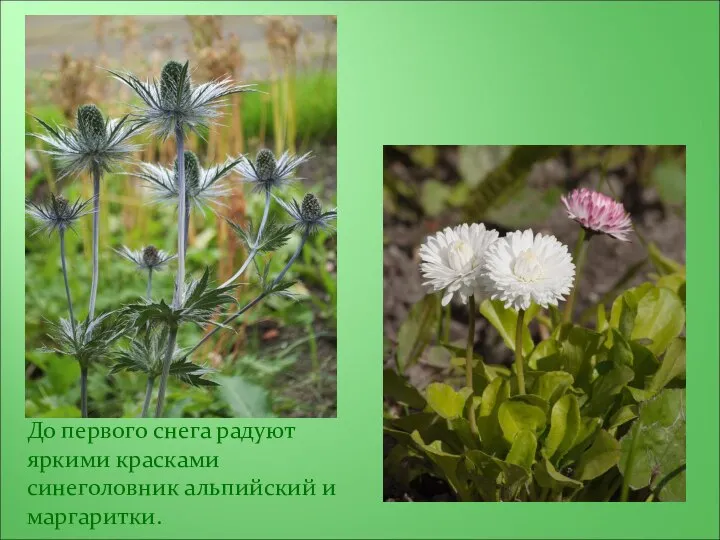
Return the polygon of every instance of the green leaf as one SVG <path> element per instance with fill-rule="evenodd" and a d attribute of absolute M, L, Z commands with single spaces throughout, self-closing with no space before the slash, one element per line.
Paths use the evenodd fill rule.
<path fill-rule="evenodd" d="M 469 450 L 465 452 L 465 464 L 470 474 L 471 480 L 485 502 L 494 502 L 498 500 L 497 495 L 497 488 L 499 477 L 503 470 L 499 464 L 497 459 L 479 450 Z"/>
<path fill-rule="evenodd" d="M 552 405 L 564 394 L 565 390 L 571 387 L 574 380 L 572 375 L 563 371 L 552 371 L 541 374 L 536 380 L 534 393 Z"/>
<path fill-rule="evenodd" d="M 654 392 L 658 392 L 674 379 L 680 377 L 684 378 L 686 367 L 686 343 L 685 338 L 675 338 L 670 344 L 666 352 L 659 368 L 651 380 L 648 389 Z"/>
<path fill-rule="evenodd" d="M 404 373 L 405 369 L 416 362 L 434 334 L 440 312 L 439 307 L 440 300 L 438 295 L 427 295 L 412 307 L 408 316 L 399 329 L 396 358 L 399 372 Z"/>
<path fill-rule="evenodd" d="M 596 417 L 582 417 L 581 420 L 580 425 L 573 447 L 566 455 L 564 459 L 568 462 L 572 462 L 577 461 L 582 454 L 590 445 L 603 423 L 603 419 Z"/>
<path fill-rule="evenodd" d="M 608 427 L 611 430 L 625 424 L 626 423 L 637 418 L 638 414 L 638 410 L 637 405 L 625 405 L 618 410 L 613 416 L 610 421 Z"/>
<path fill-rule="evenodd" d="M 512 146 L 490 146 L 486 145 L 478 146 L 469 145 L 467 146 L 460 146 L 458 150 L 458 167 L 465 183 L 471 188 L 475 188 L 481 184 L 487 175 L 500 166 L 511 153 L 513 148 Z"/>
<path fill-rule="evenodd" d="M 619 332 L 625 339 L 629 340 L 632 333 L 635 322 L 635 319 L 637 315 L 637 305 L 629 305 L 627 298 L 623 295 L 621 298 L 621 304 L 620 317 L 618 327 Z"/>
<path fill-rule="evenodd" d="M 462 416 L 463 410 L 468 396 L 468 392 L 457 392 L 447 384 L 434 382 L 427 386 L 426 392 L 428 405 L 438 414 L 445 419 L 454 419 Z"/>
<path fill-rule="evenodd" d="M 470 500 L 470 496 L 468 486 L 461 479 L 458 473 L 458 468 L 462 461 L 462 456 L 449 453 L 442 448 L 442 444 L 440 440 L 436 440 L 429 444 L 426 444 L 418 431 L 413 431 L 411 435 L 412 439 L 417 445 L 430 459 L 434 463 L 453 489 L 459 495 L 462 500 Z"/>
<path fill-rule="evenodd" d="M 503 303 L 499 300 L 488 300 L 482 302 L 480 308 L 480 312 L 498 332 L 504 341 L 507 347 L 514 351 L 515 349 L 515 339 L 518 313 L 512 309 L 505 308 Z M 527 327 L 539 310 L 538 306 L 534 304 L 526 311 L 523 321 L 524 326 L 523 331 L 523 354 L 528 355 L 534 346 L 530 333 Z"/>
<path fill-rule="evenodd" d="M 656 397 L 641 404 L 638 418 L 630 430 L 620 441 L 621 453 L 619 468 L 622 474 L 628 477 L 629 486 L 635 490 L 650 486 L 653 490 L 660 481 L 686 463 L 686 425 L 685 389 L 671 389 L 665 388 Z M 685 500 L 684 475 L 677 475 L 664 489 L 668 490 L 667 494 L 677 500 Z"/>
<path fill-rule="evenodd" d="M 585 452 L 581 456 L 577 466 L 576 476 L 581 480 L 591 480 L 600 476 L 617 464 L 620 458 L 620 445 L 617 440 L 605 430 L 600 430 L 594 441 L 592 446 Z"/>
<path fill-rule="evenodd" d="M 385 369 L 383 372 L 383 388 L 384 396 L 389 397 L 400 403 L 416 409 L 423 409 L 426 404 L 425 400 L 417 389 L 413 386 L 403 377 L 398 374 L 392 369 Z"/>
<path fill-rule="evenodd" d="M 577 398 L 572 394 L 566 394 L 556 402 L 551 411 L 551 421 L 550 430 L 545 440 L 542 453 L 547 459 L 552 459 L 556 456 L 560 458 L 573 447 L 576 438 L 580 429 L 581 420 L 579 406 Z"/>
<path fill-rule="evenodd" d="M 652 341 L 647 347 L 656 355 L 662 354 L 667 348 L 671 341 L 681 333 L 685 323 L 685 310 L 679 297 L 669 289 L 654 287 L 638 301 L 637 315 L 632 335 L 632 340 L 648 339 Z"/>
<path fill-rule="evenodd" d="M 504 446 L 503 435 L 498 420 L 498 411 L 502 403 L 509 398 L 510 388 L 509 382 L 499 377 L 489 383 L 483 392 L 479 409 L 477 421 L 478 430 L 484 447 L 490 451 L 500 451 Z"/>
<path fill-rule="evenodd" d="M 239 418 L 266 418 L 274 416 L 269 409 L 269 399 L 267 391 L 261 387 L 251 383 L 239 376 L 217 376 L 216 378 L 219 385 L 220 394 L 233 412 L 234 417 Z"/>
<path fill-rule="evenodd" d="M 556 490 L 558 489 L 571 488 L 577 489 L 582 487 L 582 483 L 566 476 L 557 471 L 548 459 L 544 458 L 537 462 L 534 468 L 535 479 L 541 487 Z"/>
<path fill-rule="evenodd" d="M 535 434 L 528 430 L 521 430 L 516 435 L 506 459 L 506 462 L 520 466 L 529 471 L 533 464 L 537 447 L 537 440 Z"/>
<path fill-rule="evenodd" d="M 498 420 L 506 441 L 512 443 L 519 432 L 523 430 L 527 430 L 537 434 L 542 431 L 546 424 L 546 415 L 540 407 L 532 405 L 519 401 L 508 401 L 503 401 L 498 410 Z"/>
<path fill-rule="evenodd" d="M 631 367 L 621 364 L 617 364 L 613 362 L 605 362 L 604 369 L 608 370 L 602 374 L 593 382 L 591 392 L 588 413 L 592 416 L 605 414 L 613 400 L 634 377 L 634 373 Z"/>
<path fill-rule="evenodd" d="M 656 283 L 657 286 L 667 288 L 676 293 L 682 299 L 681 292 L 686 283 L 686 277 L 684 271 L 659 277 Z"/>

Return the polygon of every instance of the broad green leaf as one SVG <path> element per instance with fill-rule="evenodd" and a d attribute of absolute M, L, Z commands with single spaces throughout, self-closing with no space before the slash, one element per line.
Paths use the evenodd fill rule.
<path fill-rule="evenodd" d="M 516 395 L 509 398 L 509 401 L 519 402 L 534 406 L 540 408 L 546 416 L 550 411 L 550 406 L 548 402 L 544 399 L 539 396 L 530 394 L 524 395 Z"/>
<path fill-rule="evenodd" d="M 603 419 L 598 417 L 582 417 L 581 420 L 579 429 L 573 447 L 566 455 L 564 459 L 569 462 L 577 461 L 582 454 L 591 444 L 603 423 Z"/>
<path fill-rule="evenodd" d="M 461 479 L 458 473 L 458 468 L 462 460 L 462 456 L 450 453 L 444 450 L 440 440 L 436 440 L 429 444 L 426 444 L 418 431 L 414 431 L 411 435 L 412 439 L 417 445 L 430 459 L 434 463 L 453 489 L 460 496 L 462 500 L 469 500 L 469 495 L 468 486 Z"/>
<path fill-rule="evenodd" d="M 566 394 L 556 402 L 551 411 L 550 428 L 549 432 L 545 440 L 542 453 L 546 458 L 551 459 L 556 456 L 560 458 L 569 450 L 573 447 L 580 428 L 581 420 L 579 407 L 577 399 L 573 394 Z"/>
<path fill-rule="evenodd" d="M 675 273 L 659 277 L 656 283 L 658 287 L 668 288 L 680 296 L 681 289 L 685 286 L 686 282 L 686 277 L 684 272 Z"/>
<path fill-rule="evenodd" d="M 622 310 L 623 303 L 625 303 L 632 309 L 636 309 L 639 302 L 642 297 L 655 287 L 650 282 L 639 285 L 639 286 L 625 291 L 614 300 L 611 308 L 610 319 L 609 323 L 612 328 L 619 329 L 620 317 Z"/>
<path fill-rule="evenodd" d="M 579 480 L 591 480 L 600 476 L 617 464 L 620 458 L 620 445 L 616 439 L 605 430 L 600 430 L 597 435 L 591 447 L 585 452 L 581 456 L 577 466 L 576 475 Z"/>
<path fill-rule="evenodd" d="M 270 410 L 269 405 L 269 396 L 267 390 L 261 387 L 251 383 L 239 376 L 215 376 L 219 386 L 220 394 L 233 412 L 234 417 L 239 418 L 265 418 L 274 416 Z"/>
<path fill-rule="evenodd" d="M 620 317 L 618 327 L 619 333 L 627 340 L 629 340 L 633 330 L 637 313 L 637 305 L 630 305 L 630 304 L 625 296 L 621 296 L 621 302 Z"/>
<path fill-rule="evenodd" d="M 675 338 L 670 344 L 665 354 L 661 364 L 651 381 L 648 389 L 654 392 L 658 392 L 674 379 L 678 377 L 684 377 L 686 366 L 686 343 L 685 338 Z"/>
<path fill-rule="evenodd" d="M 536 463 L 534 470 L 535 478 L 539 485 L 544 488 L 556 489 L 571 488 L 577 489 L 582 487 L 582 483 L 566 476 L 557 471 L 548 459 L 544 458 Z"/>
<path fill-rule="evenodd" d="M 656 356 L 662 354 L 667 348 L 671 341 L 681 333 L 685 323 L 685 310 L 679 297 L 669 289 L 663 288 L 653 288 L 639 300 L 637 311 L 637 315 L 632 335 L 632 340 L 647 339 L 652 340 L 648 347 Z"/>
<path fill-rule="evenodd" d="M 517 323 L 517 313 L 514 309 L 506 309 L 501 301 L 488 299 L 482 302 L 480 308 L 480 312 L 498 332 L 504 341 L 507 347 L 513 351 L 515 350 L 515 339 Z M 540 309 L 537 305 L 533 304 L 525 313 L 523 321 L 523 355 L 529 354 L 532 350 L 534 345 L 527 326 Z"/>
<path fill-rule="evenodd" d="M 639 416 L 628 433 L 620 440 L 621 454 L 619 468 L 622 474 L 629 477 L 629 486 L 635 490 L 650 486 L 653 490 L 663 478 L 677 470 L 686 463 L 686 430 L 685 389 L 671 389 L 665 388 L 656 397 L 641 404 L 639 411 Z M 669 494 L 674 493 L 673 497 L 684 499 L 684 475 L 678 475 L 667 488 Z"/>
<path fill-rule="evenodd" d="M 608 329 L 609 325 L 607 318 L 605 306 L 601 303 L 597 305 L 596 326 L 596 332 L 601 333 L 605 332 Z"/>
<path fill-rule="evenodd" d="M 503 402 L 498 410 L 498 420 L 506 441 L 512 443 L 519 432 L 523 430 L 527 430 L 537 434 L 542 431 L 546 424 L 546 415 L 540 407 L 517 401 L 508 401 Z"/>
<path fill-rule="evenodd" d="M 625 424 L 626 423 L 637 418 L 638 414 L 638 409 L 637 405 L 625 405 L 618 410 L 613 416 L 609 422 L 608 429 L 613 429 Z"/>
<path fill-rule="evenodd" d="M 494 502 L 498 500 L 497 495 L 497 490 L 499 478 L 502 471 L 497 459 L 479 450 L 469 450 L 465 452 L 465 463 L 473 483 L 485 502 Z"/>
<path fill-rule="evenodd" d="M 401 325 L 398 335 L 398 343 L 396 357 L 399 372 L 404 373 L 405 369 L 416 362 L 432 337 L 436 328 L 438 318 L 440 314 L 439 305 L 440 300 L 438 295 L 427 295 L 412 307 L 405 322 Z"/>
<path fill-rule="evenodd" d="M 684 502 L 686 497 L 686 476 L 685 467 L 684 465 L 670 473 L 657 483 L 656 491 L 659 500 L 666 502 Z"/>
<path fill-rule="evenodd" d="M 553 371 L 542 374 L 538 377 L 536 381 L 534 394 L 538 395 L 552 405 L 564 394 L 565 390 L 572 386 L 574 380 L 571 374 L 563 371 Z"/>
<path fill-rule="evenodd" d="M 630 346 L 633 359 L 631 364 L 636 375 L 630 385 L 639 388 L 644 388 L 649 384 L 650 378 L 658 371 L 659 363 L 655 355 L 646 347 L 635 341 L 631 341 Z"/>
<path fill-rule="evenodd" d="M 453 388 L 446 384 L 437 382 L 429 384 L 426 390 L 427 402 L 430 407 L 438 414 L 445 419 L 454 419 L 462 416 L 465 403 L 469 394 L 465 392 L 456 392 Z"/>
<path fill-rule="evenodd" d="M 558 330 L 555 338 L 558 344 L 558 351 L 559 367 L 546 369 L 542 361 L 538 361 L 538 368 L 547 371 L 560 370 L 567 371 L 575 378 L 576 386 L 583 387 L 582 381 L 588 378 L 591 370 L 590 361 L 592 356 L 598 352 L 605 338 L 603 335 L 581 327 L 568 324 L 563 324 Z"/>
<path fill-rule="evenodd" d="M 383 372 L 383 388 L 384 396 L 389 397 L 400 403 L 416 409 L 423 409 L 426 404 L 425 400 L 416 388 L 409 383 L 406 379 L 398 374 L 392 369 L 385 369 Z"/>
<path fill-rule="evenodd" d="M 484 390 L 482 396 L 477 419 L 478 430 L 482 441 L 483 447 L 489 451 L 500 450 L 504 446 L 502 430 L 501 430 L 498 419 L 498 411 L 502 403 L 509 398 L 510 388 L 509 382 L 499 377 L 491 382 Z"/>
<path fill-rule="evenodd" d="M 627 386 L 626 389 L 632 398 L 636 403 L 640 403 L 646 401 L 651 398 L 655 396 L 656 393 L 652 391 L 643 389 L 639 389 L 631 386 Z"/>
<path fill-rule="evenodd" d="M 631 367 L 625 365 L 612 362 L 604 362 L 601 367 L 605 370 L 592 384 L 591 395 L 588 413 L 592 416 L 605 414 L 608 408 L 613 401 L 616 395 L 620 393 L 634 377 L 634 373 Z"/>
<path fill-rule="evenodd" d="M 529 471 L 534 461 L 537 444 L 536 435 L 532 432 L 527 430 L 521 430 L 516 435 L 509 452 L 506 458 L 506 462 L 520 466 Z"/>
<path fill-rule="evenodd" d="M 541 369 L 537 366 L 541 364 L 546 367 L 542 371 L 554 371 L 550 366 L 559 365 L 559 361 L 558 346 L 557 341 L 553 338 L 549 338 L 537 344 L 531 353 L 527 358 L 527 363 L 531 369 L 536 370 Z"/>

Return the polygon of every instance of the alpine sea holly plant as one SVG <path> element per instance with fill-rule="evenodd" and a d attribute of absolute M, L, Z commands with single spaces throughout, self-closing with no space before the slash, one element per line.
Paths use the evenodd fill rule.
<path fill-rule="evenodd" d="M 420 247 L 421 269 L 429 294 L 414 307 L 402 328 L 396 356 L 397 368 L 384 371 L 384 393 L 390 404 L 384 419 L 385 432 L 397 442 L 385 460 L 385 469 L 411 492 L 413 483 L 425 475 L 442 478 L 460 501 L 679 501 L 685 499 L 685 280 L 683 267 L 666 264 L 664 275 L 618 294 L 608 311 L 603 303 L 596 305 L 596 325 L 590 328 L 573 321 L 573 305 L 582 260 L 590 237 L 603 234 L 628 242 L 633 230 L 631 219 L 620 203 L 600 193 L 580 190 L 562 198 L 569 217 L 581 225 L 574 259 L 558 239 L 529 230 L 510 232 L 503 237 L 481 224 L 463 225 L 436 233 Z M 433 352 L 442 351 L 449 360 L 449 381 L 434 382 L 419 390 L 404 374 L 431 341 L 441 308 L 454 299 L 467 306 L 469 331 L 466 343 L 440 341 Z M 516 358 L 511 366 L 488 363 L 474 351 L 475 319 L 480 314 L 495 328 Z M 543 327 L 545 338 L 535 343 L 529 326 L 533 323 Z M 568 302 L 562 314 L 558 305 L 567 297 Z"/>
<path fill-rule="evenodd" d="M 47 350 L 75 357 L 81 365 L 81 401 L 83 417 L 87 416 L 87 371 L 90 364 L 111 363 L 111 373 L 127 371 L 143 373 L 146 379 L 141 416 L 147 417 L 157 381 L 155 417 L 164 416 L 166 387 L 170 376 L 193 386 L 216 386 L 207 376 L 214 370 L 192 361 L 201 345 L 270 295 L 290 295 L 291 282 L 284 277 L 301 253 L 308 238 L 321 229 L 331 230 L 337 211 L 324 210 L 316 196 L 308 193 L 301 203 L 284 203 L 281 189 L 296 179 L 295 169 L 311 157 L 307 154 L 297 157 L 285 152 L 278 160 L 270 150 L 261 149 L 254 160 L 242 155 L 204 168 L 194 153 L 185 148 L 187 130 L 197 133 L 217 120 L 224 97 L 234 93 L 254 91 L 251 85 L 235 85 L 227 78 L 197 85 L 192 81 L 188 63 L 168 62 L 162 68 L 160 80 L 142 81 L 129 73 L 109 72 L 136 93 L 140 104 L 119 121 L 105 120 L 95 106 L 82 106 L 78 112 L 78 129 L 55 128 L 38 119 L 49 135 L 40 135 L 68 176 L 87 170 L 93 175 L 95 195 L 90 201 L 72 203 L 54 194 L 46 204 L 26 203 L 27 214 L 39 222 L 38 230 L 58 231 L 69 318 L 50 324 L 52 344 Z M 145 296 L 114 311 L 94 316 L 98 269 L 97 220 L 101 173 L 131 165 L 130 155 L 137 147 L 128 139 L 141 131 L 162 140 L 174 135 L 177 153 L 171 166 L 145 163 L 118 171 L 143 181 L 150 189 L 154 202 L 169 205 L 177 212 L 177 252 L 173 254 L 149 245 L 136 249 L 124 245 L 114 251 L 147 275 Z M 265 204 L 257 230 L 249 219 L 245 228 L 227 219 L 232 229 L 247 245 L 247 259 L 223 285 L 213 286 L 209 267 L 197 278 L 186 275 L 185 266 L 189 225 L 193 210 L 216 212 L 222 205 L 221 198 L 232 194 L 230 183 L 238 178 L 264 193 Z M 78 218 L 93 213 L 93 276 L 88 319 L 78 322 L 74 315 L 65 261 L 65 233 Z M 260 274 L 260 293 L 245 306 L 238 306 L 233 292 L 251 264 Z M 156 298 L 153 293 L 153 275 L 176 261 L 173 299 Z M 268 256 L 284 245 L 297 230 L 301 234 L 296 249 L 280 271 L 271 277 Z M 206 334 L 192 347 L 179 348 L 178 337 L 186 325 L 196 325 Z M 273 200 L 288 213 L 288 224 L 269 217 Z M 260 262 L 256 255 L 267 255 Z"/>

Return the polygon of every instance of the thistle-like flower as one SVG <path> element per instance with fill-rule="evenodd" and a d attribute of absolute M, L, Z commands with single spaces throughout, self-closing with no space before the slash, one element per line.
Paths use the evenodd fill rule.
<path fill-rule="evenodd" d="M 55 157 L 61 168 L 61 177 L 86 171 L 97 173 L 108 172 L 120 162 L 128 159 L 137 148 L 128 140 L 144 126 L 143 122 L 130 123 L 127 115 L 119 119 L 106 119 L 94 104 L 79 106 L 77 114 L 77 128 L 52 126 L 38 118 L 34 117 L 47 132 L 30 134 L 44 142 L 51 148 L 43 151 Z"/>
<path fill-rule="evenodd" d="M 163 139 L 179 130 L 189 129 L 197 133 L 199 127 L 207 126 L 209 121 L 220 115 L 219 108 L 226 96 L 236 93 L 254 91 L 253 85 L 233 85 L 230 78 L 218 79 L 198 85 L 193 84 L 188 62 L 181 64 L 175 61 L 169 61 L 163 66 L 159 82 L 157 79 L 143 81 L 134 75 L 126 72 L 108 71 L 117 79 L 132 89 L 144 103 L 136 109 L 136 116 L 149 124 L 157 136 Z"/>
<path fill-rule="evenodd" d="M 484 224 L 464 224 L 453 228 L 448 227 L 432 236 L 421 246 L 419 253 L 422 261 L 420 266 L 423 277 L 427 280 L 424 284 L 431 292 L 443 291 L 442 303 L 443 307 L 450 302 L 456 293 L 464 305 L 471 295 L 481 296 L 486 293 L 483 278 L 483 266 L 488 248 L 497 240 L 499 232 L 485 228 Z"/>
<path fill-rule="evenodd" d="M 336 208 L 323 212 L 321 203 L 315 195 L 311 193 L 307 193 L 299 204 L 294 198 L 289 204 L 276 197 L 276 200 L 292 218 L 294 227 L 303 230 L 307 235 L 312 235 L 321 230 L 333 231 L 334 227 L 331 222 L 336 219 L 337 215 Z"/>
<path fill-rule="evenodd" d="M 242 158 L 234 159 L 227 159 L 223 164 L 213 166 L 208 169 L 201 168 L 197 157 L 193 152 L 185 151 L 184 158 L 186 193 L 190 204 L 202 210 L 209 208 L 212 203 L 222 205 L 220 198 L 230 192 L 226 182 L 235 167 Z M 177 158 L 172 169 L 158 165 L 145 163 L 140 163 L 140 171 L 132 174 L 147 183 L 155 201 L 175 204 L 178 197 L 177 166 Z"/>
<path fill-rule="evenodd" d="M 67 230 L 72 230 L 75 223 L 78 219 L 86 215 L 93 213 L 91 206 L 93 199 L 82 201 L 79 199 L 72 203 L 63 197 L 51 193 L 49 200 L 43 203 L 36 203 L 30 200 L 26 200 L 26 211 L 27 215 L 34 219 L 38 224 L 33 234 L 44 231 L 47 231 L 49 235 L 56 231 L 63 233 Z"/>
<path fill-rule="evenodd" d="M 149 270 L 156 271 L 163 270 L 167 265 L 167 263 L 176 258 L 176 255 L 172 255 L 165 251 L 157 249 L 154 245 L 149 245 L 138 250 L 132 250 L 125 246 L 115 250 L 120 256 L 133 263 L 138 270 L 145 271 Z"/>
<path fill-rule="evenodd" d="M 303 179 L 293 176 L 298 166 L 310 159 L 312 153 L 308 152 L 300 156 L 292 156 L 286 151 L 277 160 L 272 152 L 267 149 L 260 149 L 257 154 L 254 163 L 249 159 L 243 156 L 235 168 L 244 180 L 253 184 L 253 189 L 257 191 L 268 191 L 285 185 L 293 181 Z"/>
<path fill-rule="evenodd" d="M 532 229 L 522 231 L 514 231 L 499 239 L 488 249 L 485 259 L 485 275 L 492 299 L 498 298 L 504 302 L 506 308 L 527 310 L 533 302 L 545 307 L 556 304 L 572 289 L 575 273 L 575 266 L 566 246 L 558 241 L 555 237 L 539 234 L 533 235 Z"/>
<path fill-rule="evenodd" d="M 562 196 L 561 199 L 567 211 L 569 217 L 574 220 L 591 233 L 607 234 L 621 241 L 629 241 L 628 235 L 632 232 L 632 224 L 631 219 L 621 203 L 604 194 L 583 188 L 572 191 L 568 196 Z"/>

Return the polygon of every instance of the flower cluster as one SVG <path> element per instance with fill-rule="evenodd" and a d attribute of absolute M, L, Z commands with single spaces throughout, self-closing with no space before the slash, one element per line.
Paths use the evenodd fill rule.
<path fill-rule="evenodd" d="M 464 305 L 470 296 L 502 300 L 506 308 L 526 310 L 534 303 L 546 308 L 551 305 L 555 306 L 571 292 L 575 278 L 575 266 L 567 247 L 551 235 L 534 234 L 532 229 L 510 232 L 501 238 L 497 231 L 486 228 L 484 224 L 464 224 L 453 228 L 449 227 L 431 237 L 420 247 L 421 271 L 425 280 L 424 284 L 430 292 L 442 292 L 442 305 L 447 305 L 456 294 Z M 602 194 L 581 188 L 562 198 L 570 217 L 594 233 L 603 233 L 625 241 L 631 228 L 630 218 L 621 204 Z"/>

